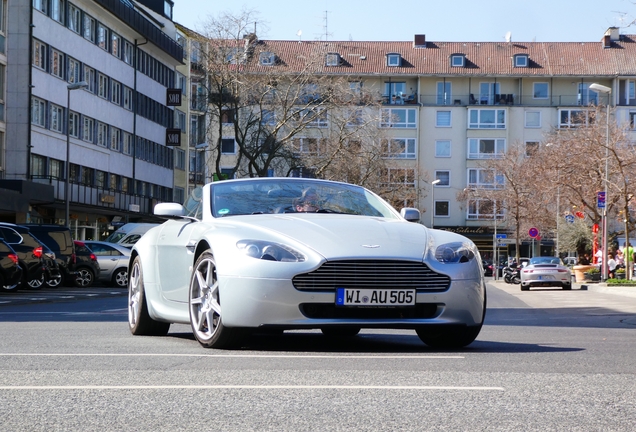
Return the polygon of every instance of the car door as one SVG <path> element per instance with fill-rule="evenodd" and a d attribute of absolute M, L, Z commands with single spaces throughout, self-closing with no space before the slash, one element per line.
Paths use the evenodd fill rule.
<path fill-rule="evenodd" d="M 172 301 L 183 302 L 188 302 L 188 290 L 191 274 L 190 270 L 194 263 L 194 250 L 187 245 L 195 245 L 204 224 L 190 220 L 170 220 L 162 224 L 157 243 L 156 269 L 159 276 L 159 285 L 164 298 Z"/>
<path fill-rule="evenodd" d="M 119 267 L 119 261 L 123 255 L 116 249 L 106 245 L 86 242 L 87 245 L 97 257 L 100 268 L 100 279 L 109 279 L 114 270 Z"/>

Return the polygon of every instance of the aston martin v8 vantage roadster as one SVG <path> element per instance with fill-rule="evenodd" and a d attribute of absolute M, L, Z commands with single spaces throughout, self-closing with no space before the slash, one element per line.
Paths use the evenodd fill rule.
<path fill-rule="evenodd" d="M 405 208 L 398 212 L 378 196 L 365 188 L 344 183 L 300 178 L 261 178 L 220 181 L 208 184 L 195 191 L 185 204 L 159 203 L 153 213 L 169 220 L 147 232 L 133 247 L 129 264 L 128 305 L 129 328 L 134 335 L 166 335 L 172 322 L 190 324 L 195 337 L 202 346 L 212 348 L 239 347 L 243 338 L 256 330 L 320 329 L 324 335 L 334 337 L 354 336 L 363 328 L 413 329 L 424 343 L 432 347 L 457 348 L 471 344 L 481 331 L 486 309 L 486 292 L 481 259 L 477 248 L 469 239 L 451 232 L 429 229 L 419 223 L 420 212 L 413 208 Z"/>

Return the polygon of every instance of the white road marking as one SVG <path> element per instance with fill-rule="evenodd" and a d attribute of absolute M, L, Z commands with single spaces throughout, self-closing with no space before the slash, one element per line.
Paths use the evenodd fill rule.
<path fill-rule="evenodd" d="M 360 356 L 356 355 L 345 356 L 325 355 L 263 355 L 241 354 L 197 354 L 143 353 L 139 354 L 79 353 L 0 353 L 0 357 L 48 357 L 61 357 L 65 356 L 70 357 L 166 357 L 195 357 L 218 358 L 288 358 L 301 359 L 305 358 L 312 359 L 319 359 L 323 358 L 328 359 L 464 359 L 464 356 L 434 355 L 415 355 L 411 356 L 379 355 L 378 356 L 364 355 Z"/>
<path fill-rule="evenodd" d="M 258 385 L 164 385 L 134 386 L 130 385 L 126 386 L 94 386 L 88 385 L 86 386 L 0 386 L 0 390 L 153 390 L 176 389 L 182 390 L 235 389 L 274 390 L 280 389 L 289 390 L 314 390 L 318 389 L 335 390 L 431 390 L 454 391 L 497 391 L 502 392 L 506 390 L 502 387 L 484 387 L 476 386 L 472 387 L 460 386 L 390 386 L 370 385 L 366 386 L 362 385 Z"/>

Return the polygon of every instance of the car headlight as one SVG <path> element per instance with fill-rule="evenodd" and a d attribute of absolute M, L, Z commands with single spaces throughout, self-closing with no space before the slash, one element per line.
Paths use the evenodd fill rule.
<path fill-rule="evenodd" d="M 471 261 L 475 258 L 475 253 L 474 249 L 470 243 L 456 242 L 452 243 L 449 243 L 438 246 L 435 253 L 435 258 L 442 263 L 463 263 Z"/>
<path fill-rule="evenodd" d="M 253 240 L 242 240 L 236 243 L 239 250 L 241 250 L 247 256 L 258 259 L 282 262 L 305 262 L 305 256 L 288 246 L 272 242 Z"/>

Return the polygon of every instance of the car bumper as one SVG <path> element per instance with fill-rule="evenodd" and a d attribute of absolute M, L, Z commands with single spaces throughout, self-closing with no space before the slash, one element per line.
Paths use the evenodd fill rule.
<path fill-rule="evenodd" d="M 521 285 L 523 286 L 534 287 L 538 287 L 542 286 L 546 287 L 553 286 L 567 286 L 571 285 L 571 277 L 567 276 L 569 277 L 557 278 L 550 280 L 528 279 L 521 279 Z"/>
<path fill-rule="evenodd" d="M 481 279 L 471 280 L 453 280 L 449 289 L 443 292 L 430 292 L 418 291 L 416 297 L 416 306 L 400 308 L 369 307 L 355 308 L 335 306 L 335 291 L 298 291 L 293 285 L 291 280 L 281 279 L 245 278 L 231 276 L 219 278 L 223 323 L 229 327 L 247 327 L 252 328 L 268 326 L 291 329 L 296 328 L 318 328 L 330 325 L 352 325 L 361 327 L 390 328 L 417 328 L 427 325 L 461 325 L 476 326 L 483 322 L 485 295 L 485 286 Z"/>

